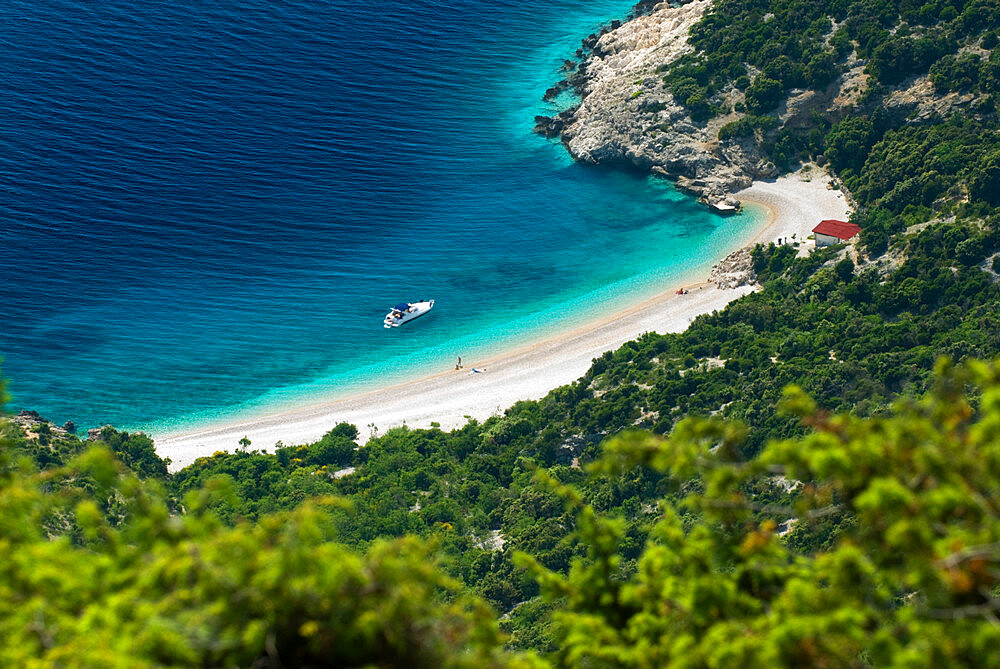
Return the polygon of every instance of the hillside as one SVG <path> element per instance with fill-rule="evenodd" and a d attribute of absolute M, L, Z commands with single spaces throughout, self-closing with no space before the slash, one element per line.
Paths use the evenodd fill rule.
<path fill-rule="evenodd" d="M 860 239 L 798 258 L 792 246 L 755 247 L 751 262 L 762 289 L 696 321 L 682 334 L 649 334 L 601 357 L 580 381 L 455 431 L 394 429 L 357 447 L 357 428 L 339 424 L 315 444 L 216 454 L 170 475 L 145 437 L 104 430 L 98 450 L 50 427 L 6 428 L 0 492 L 4 553 L 19 556 L 4 566 L 3 654 L 15 664 L 37 657 L 39 666 L 70 657 L 111 664 L 308 664 L 583 666 L 987 666 L 999 664 L 997 636 L 1000 371 L 976 360 L 1000 356 L 1000 147 L 996 69 L 1000 8 L 982 0 L 920 4 L 721 1 L 661 6 L 595 39 L 582 73 L 572 75 L 585 97 L 562 121 L 569 150 L 586 133 L 597 162 L 630 162 L 680 178 L 705 180 L 719 166 L 733 176 L 706 181 L 730 189 L 755 176 L 797 167 L 800 161 L 828 162 L 856 203 Z M 651 30 L 677 10 L 693 18 L 688 50 L 677 49 L 620 102 L 612 136 L 587 119 L 587 74 L 614 49 L 619 60 L 639 24 Z M 620 141 L 664 122 L 704 136 L 706 157 L 671 162 L 668 143 Z"/>
<path fill-rule="evenodd" d="M 809 158 L 832 161 L 845 178 L 856 177 L 864 155 L 886 131 L 903 126 L 936 125 L 955 114 L 980 122 L 995 119 L 998 83 L 993 49 L 997 39 L 997 8 L 988 2 L 909 4 L 903 3 L 715 2 L 700 0 L 675 7 L 668 3 L 657 4 L 648 13 L 585 42 L 586 56 L 561 85 L 575 88 L 581 102 L 540 126 L 561 133 L 567 148 L 578 160 L 597 163 L 627 163 L 677 179 L 680 186 L 713 200 L 746 186 L 754 178 L 768 178 Z M 928 177 L 908 195 L 908 203 L 928 204 L 944 194 L 943 182 Z M 847 136 L 862 118 L 873 124 L 866 136 Z M 949 165 L 931 167 L 934 177 L 946 179 Z M 984 149 L 989 155 L 995 147 L 992 141 Z"/>

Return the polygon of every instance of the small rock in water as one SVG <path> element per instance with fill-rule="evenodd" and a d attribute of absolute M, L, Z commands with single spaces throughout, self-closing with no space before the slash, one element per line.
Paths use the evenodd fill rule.
<path fill-rule="evenodd" d="M 545 94 L 543 96 L 543 100 L 548 101 L 556 97 L 557 96 L 569 87 L 569 81 L 563 80 L 546 90 Z"/>
<path fill-rule="evenodd" d="M 536 116 L 535 121 L 534 132 L 549 138 L 558 136 L 563 128 L 563 123 L 558 117 Z"/>

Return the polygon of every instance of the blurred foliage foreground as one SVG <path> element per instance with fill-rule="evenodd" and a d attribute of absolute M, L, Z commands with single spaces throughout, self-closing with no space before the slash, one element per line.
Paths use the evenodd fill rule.
<path fill-rule="evenodd" d="M 93 448 L 61 467 L 39 471 L 5 444 L 0 459 L 0 661 L 5 666 L 549 666 L 983 666 L 1000 666 L 1000 508 L 1000 365 L 974 362 L 955 368 L 941 361 L 933 390 L 923 399 L 899 401 L 888 416 L 869 418 L 825 414 L 795 387 L 786 389 L 783 410 L 799 416 L 810 429 L 805 437 L 769 443 L 752 461 L 739 458 L 746 428 L 720 419 L 690 418 L 679 423 L 668 439 L 633 432 L 614 439 L 590 469 L 601 476 L 643 466 L 670 475 L 688 494 L 675 504 L 664 501 L 634 572 L 620 569 L 618 545 L 625 522 L 596 513 L 574 489 L 541 472 L 537 475 L 575 512 L 578 536 L 589 548 L 564 575 L 547 570 L 524 553 L 517 558 L 555 603 L 559 650 L 546 658 L 506 651 L 491 608 L 442 573 L 434 558 L 434 544 L 413 538 L 374 542 L 362 553 L 338 544 L 325 509 L 346 504 L 335 498 L 316 498 L 293 511 L 227 526 L 211 512 L 213 497 L 228 494 L 223 487 L 193 490 L 173 509 L 159 481 L 138 479 L 105 449 Z M 786 547 L 781 536 L 791 523 L 813 524 L 834 513 L 850 515 L 822 550 L 804 554 Z M 782 503 L 761 503 L 752 490 L 764 479 L 778 479 L 790 490 Z"/>

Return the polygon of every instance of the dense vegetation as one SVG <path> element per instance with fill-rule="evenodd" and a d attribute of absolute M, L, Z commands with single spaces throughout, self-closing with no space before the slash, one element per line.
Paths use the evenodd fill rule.
<path fill-rule="evenodd" d="M 997 573 L 1000 389 L 994 365 L 932 371 L 939 356 L 959 361 L 1000 356 L 1000 129 L 995 112 L 999 8 L 992 1 L 903 3 L 720 0 L 691 35 L 700 51 L 664 73 L 675 94 L 701 119 L 723 111 L 737 89 L 748 112 L 722 130 L 721 139 L 759 141 L 780 167 L 823 154 L 856 201 L 862 242 L 796 257 L 794 246 L 756 247 L 752 260 L 763 290 L 697 320 L 682 335 L 649 334 L 599 358 L 580 381 L 456 431 L 393 429 L 359 446 L 356 428 L 338 424 L 317 443 L 302 446 L 242 445 L 170 474 L 146 436 L 102 430 L 100 450 L 42 424 L 30 436 L 8 424 L 0 456 L 0 556 L 0 631 L 6 664 L 291 665 L 318 663 L 437 666 L 511 663 L 604 666 L 996 665 Z M 780 104 L 794 88 L 823 88 L 852 68 L 870 77 L 856 105 L 812 115 L 809 124 L 785 127 Z M 957 92 L 963 104 L 911 118 L 889 104 L 890 95 L 925 74 L 935 97 Z"/>
<path fill-rule="evenodd" d="M 984 50 L 995 47 L 1000 19 L 1000 6 L 993 0 L 939 0 L 921 5 L 911 2 L 873 2 L 866 0 L 823 2 L 816 0 L 718 0 L 711 11 L 691 32 L 691 42 L 699 51 L 670 66 L 666 79 L 677 99 L 695 110 L 704 101 L 707 110 L 718 92 L 732 85 L 746 92 L 746 106 L 752 111 L 772 110 L 788 91 L 797 88 L 821 89 L 832 82 L 852 56 L 868 61 L 864 70 L 882 85 L 898 84 L 909 77 L 933 70 L 940 90 L 965 90 L 974 88 L 991 93 L 997 91 L 992 59 L 969 54 L 956 59 L 954 53 L 961 47 L 981 40 Z"/>
<path fill-rule="evenodd" d="M 844 161 L 836 167 L 858 169 L 866 154 L 886 130 L 894 128 L 910 113 L 912 105 L 896 102 L 887 116 L 883 102 L 893 90 L 904 90 L 919 77 L 928 75 L 937 94 L 964 93 L 963 112 L 994 123 L 1000 98 L 1000 52 L 994 51 L 1000 35 L 1000 6 L 993 0 L 941 0 L 929 3 L 852 1 L 822 2 L 815 0 L 720 0 L 692 30 L 690 41 L 699 50 L 663 67 L 665 81 L 675 98 L 687 107 L 695 121 L 736 111 L 738 118 L 724 125 L 718 136 L 723 140 L 753 139 L 780 168 L 833 150 Z M 944 171 L 932 166 L 914 168 L 926 181 L 905 194 L 917 201 L 941 194 L 956 166 L 944 162 Z M 804 90 L 818 91 L 823 102 L 809 111 L 809 120 L 784 118 L 788 96 Z M 984 153 L 973 158 L 983 168 L 996 162 L 997 141 L 992 136 L 975 147 Z M 837 95 L 858 97 L 856 109 L 832 99 Z M 842 120 L 846 126 L 832 127 Z"/>
<path fill-rule="evenodd" d="M 440 544 L 413 539 L 375 540 L 362 550 L 345 547 L 330 513 L 350 502 L 321 495 L 289 511 L 226 523 L 215 510 L 234 493 L 219 478 L 183 496 L 183 513 L 171 511 L 159 479 L 139 479 L 104 447 L 94 447 L 40 472 L 20 441 L 5 436 L 0 452 L 0 613 L 0 657 L 10 666 L 305 666 L 707 666 L 994 666 L 1000 659 L 1000 629 L 994 624 L 1000 581 L 1000 519 L 994 493 L 1000 484 L 1000 367 L 974 363 L 956 370 L 943 363 L 931 394 L 922 401 L 902 400 L 884 419 L 828 415 L 798 388 L 786 389 L 781 405 L 809 428 L 804 437 L 771 442 L 755 458 L 745 458 L 747 428 L 721 419 L 687 418 L 665 440 L 634 432 L 610 441 L 585 480 L 567 470 L 537 471 L 535 489 L 574 522 L 571 538 L 587 548 L 566 567 L 552 567 L 524 551 L 513 556 L 543 592 L 534 614 L 555 612 L 546 640 L 555 646 L 547 658 L 505 650 L 494 618 L 485 603 L 444 574 L 431 551 Z M 636 509 L 648 531 L 636 542 L 628 513 L 606 514 L 586 498 L 587 483 L 600 479 L 635 480 L 650 474 L 662 478 L 657 506 Z M 825 536 L 821 549 L 806 549 L 788 538 L 790 529 Z M 850 519 L 829 532 L 829 517 Z"/>

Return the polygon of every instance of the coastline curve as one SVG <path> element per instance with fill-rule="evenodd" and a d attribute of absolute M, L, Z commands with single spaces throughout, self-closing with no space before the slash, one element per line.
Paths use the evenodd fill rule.
<path fill-rule="evenodd" d="M 287 445 L 313 442 L 341 421 L 357 425 L 364 441 L 375 433 L 369 426 L 376 426 L 379 431 L 401 426 L 429 429 L 435 423 L 445 430 L 461 427 L 470 419 L 485 420 L 521 400 L 538 400 L 555 388 L 579 379 L 590 367 L 594 358 L 648 332 L 682 332 L 697 316 L 724 308 L 728 303 L 758 289 L 755 284 L 722 289 L 710 282 L 706 271 L 682 284 L 688 294 L 678 295 L 675 286 L 616 313 L 554 336 L 485 358 L 466 361 L 466 369 L 451 370 L 346 397 L 252 417 L 222 421 L 196 429 L 153 434 L 160 455 L 171 459 L 174 470 L 193 462 L 199 457 L 235 448 L 243 436 L 262 447 L 271 449 L 278 440 Z M 764 208 L 769 213 L 748 246 L 788 239 L 799 241 L 801 254 L 813 246 L 806 239 L 818 217 L 846 217 L 851 210 L 843 193 L 829 188 L 826 172 L 810 165 L 795 173 L 772 180 L 757 182 L 737 194 L 742 200 Z M 469 374 L 473 367 L 487 370 L 481 374 Z"/>

